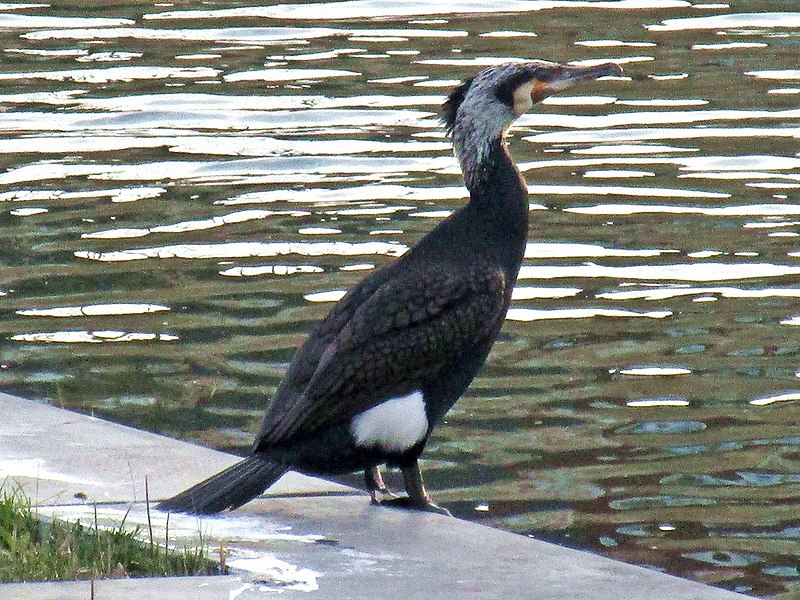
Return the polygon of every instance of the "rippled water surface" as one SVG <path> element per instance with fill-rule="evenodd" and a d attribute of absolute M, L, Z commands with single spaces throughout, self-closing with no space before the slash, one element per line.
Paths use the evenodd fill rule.
<path fill-rule="evenodd" d="M 348 286 L 405 250 L 466 199 L 461 177 L 436 113 L 447 89 L 484 65 L 515 58 L 545 58 L 565 62 L 618 61 L 628 76 L 598 81 L 552 99 L 519 121 L 509 144 L 530 185 L 531 239 L 507 324 L 483 372 L 430 442 L 425 470 L 436 497 L 458 515 L 761 596 L 782 593 L 800 580 L 800 404 L 800 202 L 800 13 L 779 1 L 583 0 L 395 3 L 371 0 L 305 4 L 76 2 L 0 5 L 0 386 L 6 390 L 221 448 L 244 451 L 296 345 Z"/>

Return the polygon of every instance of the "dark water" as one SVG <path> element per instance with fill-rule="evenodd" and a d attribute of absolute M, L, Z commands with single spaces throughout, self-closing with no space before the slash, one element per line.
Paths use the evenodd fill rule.
<path fill-rule="evenodd" d="M 400 254 L 464 199 L 461 177 L 437 122 L 436 109 L 452 83 L 499 59 L 536 57 L 562 61 L 617 60 L 629 77 L 597 82 L 551 100 L 520 120 L 509 145 L 531 185 L 531 238 L 508 323 L 482 374 L 430 442 L 426 472 L 437 499 L 461 516 L 758 595 L 781 594 L 800 579 L 800 364 L 800 203 L 800 14 L 791 2 L 578 1 L 430 2 L 401 3 L 369 1 L 264 5 L 233 3 L 58 2 L 50 6 L 0 4 L 0 385 L 5 390 L 225 449 L 244 450 L 295 348 L 336 297 L 366 272 Z"/>

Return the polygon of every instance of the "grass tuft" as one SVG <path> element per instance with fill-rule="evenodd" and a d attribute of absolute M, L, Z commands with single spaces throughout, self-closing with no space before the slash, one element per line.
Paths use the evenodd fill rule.
<path fill-rule="evenodd" d="M 12 493 L 0 488 L 0 582 L 49 581 L 129 577 L 220 574 L 219 564 L 208 557 L 208 547 L 169 549 L 167 542 L 162 546 L 154 541 L 151 534 L 148 543 L 139 539 L 140 529 L 125 529 L 125 520 L 110 530 L 97 527 L 97 520 L 90 526 L 77 523 L 44 520 L 38 517 L 28 498 L 18 490 Z"/>

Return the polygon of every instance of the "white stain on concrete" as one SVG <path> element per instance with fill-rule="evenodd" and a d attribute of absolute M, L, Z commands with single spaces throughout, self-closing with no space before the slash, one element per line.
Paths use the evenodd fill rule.
<path fill-rule="evenodd" d="M 168 538 L 175 541 L 191 540 L 201 537 L 205 540 L 215 539 L 219 540 L 252 542 L 281 541 L 308 544 L 322 541 L 325 536 L 314 534 L 294 534 L 289 527 L 272 523 L 264 519 L 245 516 L 235 517 L 227 515 L 201 516 L 178 513 L 167 514 L 151 507 L 149 514 L 144 504 L 122 505 L 74 505 L 53 507 L 53 517 L 69 521 L 94 521 L 96 513 L 99 526 L 117 527 L 123 522 L 132 529 L 138 526 L 143 532 L 152 526 L 155 538 L 161 540 Z"/>
<path fill-rule="evenodd" d="M 100 486 L 104 485 L 103 483 L 54 471 L 47 467 L 45 461 L 38 459 L 4 459 L 0 461 L 0 480 L 7 478 L 20 477 L 76 484 L 96 486 Z"/>
<path fill-rule="evenodd" d="M 240 596 L 243 593 L 253 588 L 252 584 L 245 584 L 238 588 L 229 591 L 228 600 L 234 600 Z"/>
<path fill-rule="evenodd" d="M 227 560 L 227 564 L 231 569 L 248 572 L 251 582 L 249 587 L 231 592 L 233 598 L 245 591 L 251 589 L 262 591 L 291 590 L 309 592 L 317 591 L 319 586 L 316 580 L 324 574 L 308 568 L 296 566 L 280 559 L 271 553 L 259 553 L 243 551 L 237 551 L 242 557 Z"/>

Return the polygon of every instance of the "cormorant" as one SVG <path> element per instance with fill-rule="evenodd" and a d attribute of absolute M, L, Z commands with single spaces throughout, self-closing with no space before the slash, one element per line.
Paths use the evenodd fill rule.
<path fill-rule="evenodd" d="M 443 123 L 452 138 L 470 196 L 468 203 L 434 228 L 400 259 L 375 271 L 352 288 L 313 329 L 305 342 L 296 352 L 268 410 L 249 457 L 158 505 L 160 510 L 206 514 L 237 508 L 263 492 L 290 468 L 309 474 L 333 474 L 364 470 L 366 485 L 374 502 L 447 513 L 429 499 L 417 462 L 432 430 L 470 384 L 496 340 L 505 317 L 526 246 L 529 208 L 527 187 L 506 149 L 504 134 L 514 120 L 544 98 L 582 81 L 623 73 L 613 62 L 591 67 L 565 66 L 547 61 L 529 61 L 489 67 L 452 90 L 443 106 Z M 401 467 L 408 497 L 392 498 L 385 487 L 378 467 L 384 464 Z"/>

